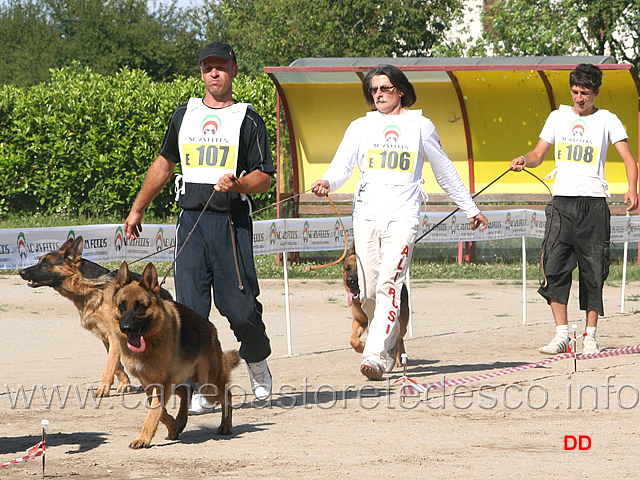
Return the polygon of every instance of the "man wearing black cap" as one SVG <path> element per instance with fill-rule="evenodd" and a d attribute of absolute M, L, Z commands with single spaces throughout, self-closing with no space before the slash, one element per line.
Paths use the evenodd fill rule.
<path fill-rule="evenodd" d="M 136 238 L 142 230 L 141 222 L 145 210 L 171 177 L 177 163 L 181 164 L 182 173 L 176 180 L 176 199 L 182 209 L 177 222 L 176 243 L 175 285 L 177 301 L 188 306 L 208 319 L 211 308 L 211 290 L 217 310 L 227 318 L 240 345 L 239 354 L 247 363 L 254 395 L 262 401 L 270 396 L 272 380 L 266 359 L 271 354 L 270 343 L 262 318 L 262 305 L 257 299 L 259 291 L 253 256 L 252 229 L 250 194 L 263 193 L 269 189 L 274 168 L 264 121 L 250 104 L 236 102 L 232 96 L 232 83 L 238 72 L 235 53 L 230 45 L 219 41 L 204 46 L 199 58 L 201 77 L 205 85 L 205 98 L 192 98 L 173 113 L 159 155 L 149 168 L 142 187 L 125 222 L 126 238 Z M 210 408 L 204 404 L 204 398 L 194 395 L 189 413 L 203 413 Z"/>

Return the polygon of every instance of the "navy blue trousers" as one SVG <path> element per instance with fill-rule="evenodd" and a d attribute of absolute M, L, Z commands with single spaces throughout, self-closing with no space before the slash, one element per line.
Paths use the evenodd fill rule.
<path fill-rule="evenodd" d="M 192 309 L 208 319 L 211 309 L 212 291 L 215 306 L 219 313 L 228 319 L 231 328 L 236 338 L 240 342 L 239 355 L 248 362 L 258 362 L 268 357 L 271 353 L 270 342 L 262 319 L 263 307 L 257 299 L 259 290 L 253 255 L 253 234 L 251 218 L 247 215 L 234 215 L 233 220 L 236 238 L 239 269 L 244 290 L 240 290 L 234 261 L 233 246 L 227 214 L 205 212 L 186 243 L 187 238 L 201 213 L 197 211 L 182 211 L 178 219 L 176 235 L 176 255 L 179 251 L 175 267 L 176 300 Z"/>

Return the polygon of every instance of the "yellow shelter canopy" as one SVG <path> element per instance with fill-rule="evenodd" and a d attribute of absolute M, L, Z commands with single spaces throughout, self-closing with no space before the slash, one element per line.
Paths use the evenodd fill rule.
<path fill-rule="evenodd" d="M 264 67 L 265 71 L 276 85 L 286 116 L 290 136 L 294 175 L 294 194 L 306 192 L 315 180 L 322 178 L 350 122 L 366 114 L 367 110 L 362 91 L 362 80 L 367 71 L 380 64 L 392 64 L 404 71 L 416 90 L 417 101 L 412 108 L 419 109 L 434 122 L 445 150 L 471 192 L 478 191 L 507 169 L 511 159 L 532 149 L 549 113 L 562 104 L 572 105 L 568 76 L 578 63 L 596 63 L 603 69 L 603 82 L 596 106 L 614 112 L 625 125 L 634 154 L 638 157 L 640 80 L 630 64 L 614 64 L 609 56 L 580 57 L 436 58 L 311 58 L 295 60 L 289 67 Z M 510 174 L 491 187 L 491 193 L 546 193 L 531 175 Z M 606 176 L 612 194 L 626 193 L 627 185 L 623 163 L 614 148 L 610 148 L 606 168 Z M 442 193 L 429 167 L 423 173 L 426 193 Z M 553 158 L 548 158 L 535 172 L 541 178 L 554 168 Z M 353 193 L 359 175 L 355 174 L 337 193 Z"/>

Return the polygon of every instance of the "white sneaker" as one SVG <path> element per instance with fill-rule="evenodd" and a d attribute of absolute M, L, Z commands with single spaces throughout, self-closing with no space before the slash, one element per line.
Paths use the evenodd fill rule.
<path fill-rule="evenodd" d="M 200 415 L 210 413 L 214 411 L 215 405 L 208 402 L 208 401 L 204 395 L 194 392 L 192 395 L 190 404 L 188 410 L 188 415 Z"/>
<path fill-rule="evenodd" d="M 263 361 L 252 363 L 247 362 L 251 385 L 254 396 L 259 400 L 267 400 L 271 394 L 272 386 L 272 377 L 266 360 Z"/>
<path fill-rule="evenodd" d="M 583 347 L 582 354 L 595 354 L 600 352 L 600 350 L 594 337 L 586 336 L 585 336 L 583 340 Z"/>
<path fill-rule="evenodd" d="M 549 344 L 539 349 L 540 353 L 551 355 L 555 355 L 567 352 L 569 344 L 569 338 L 564 338 L 556 335 Z"/>
<path fill-rule="evenodd" d="M 360 372 L 366 377 L 370 380 L 382 380 L 384 371 L 384 366 L 379 363 L 376 359 L 370 357 L 363 359 L 360 368 Z"/>

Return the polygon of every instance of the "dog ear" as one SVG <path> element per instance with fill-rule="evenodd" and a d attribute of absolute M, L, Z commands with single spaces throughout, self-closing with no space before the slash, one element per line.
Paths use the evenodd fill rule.
<path fill-rule="evenodd" d="M 65 253 L 74 242 L 74 238 L 72 237 L 70 237 L 62 244 L 59 250 L 60 252 Z"/>
<path fill-rule="evenodd" d="M 140 281 L 140 285 L 147 290 L 154 291 L 155 293 L 159 293 L 160 289 L 158 282 L 157 272 L 153 263 L 148 263 L 144 270 Z"/>
<path fill-rule="evenodd" d="M 116 277 L 115 291 L 119 290 L 122 287 L 126 285 L 131 282 L 130 274 L 127 262 L 123 261 L 120 266 Z"/>
<path fill-rule="evenodd" d="M 65 259 L 73 263 L 77 263 L 81 261 L 83 250 L 83 244 L 84 244 L 82 236 L 79 236 L 74 239 L 68 239 L 60 249 L 64 251 Z"/>
<path fill-rule="evenodd" d="M 347 255 L 351 255 L 355 254 L 355 244 L 356 243 L 352 242 Z"/>

